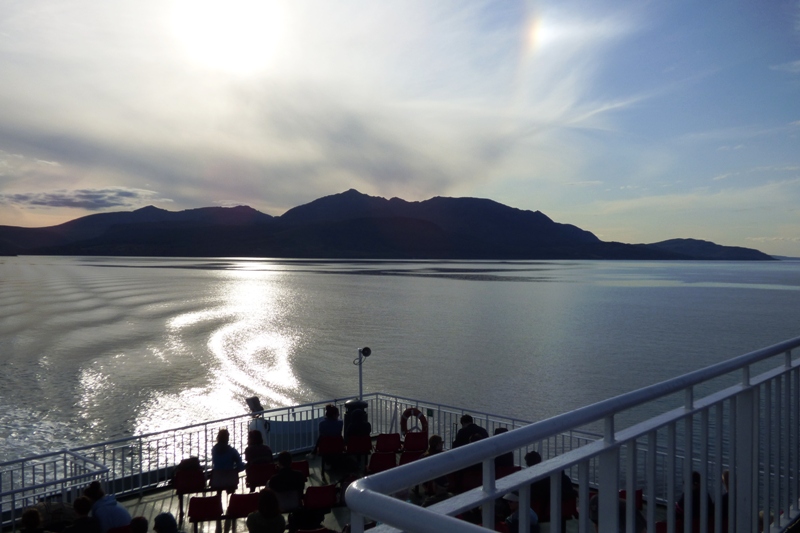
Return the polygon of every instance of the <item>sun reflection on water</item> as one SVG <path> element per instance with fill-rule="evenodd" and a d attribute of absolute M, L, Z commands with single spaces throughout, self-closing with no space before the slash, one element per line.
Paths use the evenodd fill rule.
<path fill-rule="evenodd" d="M 195 344 L 194 350 L 186 349 L 190 342 L 183 342 L 183 338 L 203 330 L 206 354 L 188 354 L 204 366 L 211 364 L 204 385 L 181 390 L 154 392 L 138 419 L 136 432 L 150 432 L 199 420 L 218 418 L 240 414 L 246 411 L 244 398 L 257 394 L 265 407 L 297 403 L 300 386 L 292 367 L 292 358 L 301 337 L 286 318 L 293 305 L 293 299 L 282 279 L 283 273 L 274 271 L 229 269 L 217 272 L 219 279 L 210 292 L 204 308 L 195 308 L 168 318 L 166 324 L 168 335 L 167 346 L 159 348 L 154 355 L 163 361 L 201 349 L 201 345 Z"/>

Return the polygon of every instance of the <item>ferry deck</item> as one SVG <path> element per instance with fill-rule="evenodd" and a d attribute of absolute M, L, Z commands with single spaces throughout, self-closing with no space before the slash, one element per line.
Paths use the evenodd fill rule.
<path fill-rule="evenodd" d="M 210 468 L 210 451 L 219 428 L 229 429 L 233 447 L 243 451 L 250 428 L 269 423 L 268 442 L 273 451 L 288 450 L 299 460 L 310 459 L 307 487 L 334 485 L 336 497 L 322 524 L 331 531 L 341 531 L 347 523 L 357 533 L 377 522 L 372 531 L 404 531 L 419 532 L 503 530 L 497 519 L 498 500 L 512 491 L 528 502 L 532 483 L 549 478 L 552 496 L 542 532 L 566 519 L 567 532 L 635 533 L 635 512 L 644 515 L 647 533 L 701 532 L 782 532 L 793 526 L 800 514 L 800 360 L 797 356 L 799 337 L 545 420 L 535 422 L 415 399 L 377 393 L 249 413 L 234 417 L 59 451 L 0 464 L 0 509 L 3 530 L 17 530 L 20 513 L 27 507 L 69 504 L 91 480 L 100 480 L 135 515 L 151 518 L 166 510 L 179 517 L 179 502 L 171 482 L 178 462 L 193 455 Z M 334 403 L 346 416 L 356 400 L 363 401 L 373 429 L 373 444 L 382 435 L 419 431 L 424 420 L 428 435 L 439 434 L 445 442 L 445 452 L 429 458 L 415 458 L 364 476 L 362 462 L 355 468 L 323 468 L 319 456 L 308 457 L 317 440 L 317 427 L 327 403 Z M 451 497 L 430 507 L 420 507 L 412 489 L 432 479 L 453 475 L 479 463 L 478 474 Z M 463 413 L 468 413 L 492 435 L 498 427 L 510 431 L 449 451 Z M 503 471 L 495 468 L 494 457 L 511 452 L 516 466 L 524 465 L 523 456 L 534 449 L 545 459 L 536 466 Z M 695 472 L 701 477 L 700 494 L 707 492 L 716 503 L 726 494 L 730 504 L 724 517 L 721 505 L 708 506 L 703 498 L 699 509 L 692 509 L 692 477 Z M 573 514 L 561 497 L 561 471 L 566 472 L 578 489 Z M 216 531 L 216 518 L 195 523 L 187 516 L 183 530 Z M 684 521 L 673 510 L 683 492 L 687 492 L 685 515 L 698 518 Z M 244 472 L 235 493 L 249 494 Z M 186 507 L 205 491 L 183 496 Z M 520 530 L 529 528 L 527 514 L 520 514 Z M 244 520 L 231 520 L 229 525 L 244 531 Z M 597 513 L 590 513 L 590 500 L 597 495 Z M 728 488 L 721 482 L 723 470 L 729 472 Z M 390 452 L 397 464 L 405 452 Z"/>

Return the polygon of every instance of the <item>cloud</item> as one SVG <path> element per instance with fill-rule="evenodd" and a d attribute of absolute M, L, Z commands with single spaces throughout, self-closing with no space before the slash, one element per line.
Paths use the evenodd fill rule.
<path fill-rule="evenodd" d="M 716 149 L 719 151 L 736 151 L 745 148 L 745 145 L 741 144 L 737 144 L 739 145 L 732 146 L 724 145 L 726 146 L 721 146 Z"/>
<path fill-rule="evenodd" d="M 605 183 L 601 180 L 584 180 L 586 181 L 581 181 L 567 182 L 566 185 L 575 186 L 599 186 Z"/>
<path fill-rule="evenodd" d="M 774 237 L 776 236 L 769 237 L 746 237 L 745 240 L 766 243 L 772 243 L 776 242 L 780 243 L 784 242 L 793 243 L 800 243 L 800 237 Z"/>
<path fill-rule="evenodd" d="M 101 189 L 85 189 L 27 193 L 0 194 L 0 204 L 11 204 L 30 207 L 61 207 L 85 209 L 91 211 L 123 207 L 138 207 L 150 202 L 157 200 L 162 202 L 169 201 L 159 197 L 156 192 L 142 189 L 117 187 Z"/>
<path fill-rule="evenodd" d="M 772 66 L 770 68 L 774 70 L 791 73 L 792 74 L 800 74 L 800 60 L 796 60 L 798 61 L 794 61 Z"/>

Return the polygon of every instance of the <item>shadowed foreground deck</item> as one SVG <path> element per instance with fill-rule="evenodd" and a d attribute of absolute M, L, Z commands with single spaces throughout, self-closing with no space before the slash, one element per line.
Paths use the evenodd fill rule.
<path fill-rule="evenodd" d="M 154 518 L 159 514 L 165 512 L 171 512 L 177 519 L 179 514 L 179 500 L 173 489 L 165 486 L 164 489 L 147 493 L 139 497 L 130 497 L 119 500 L 128 509 L 132 517 L 141 516 L 147 518 L 151 531 Z M 326 481 L 322 479 L 320 461 L 318 457 L 303 455 L 296 455 L 294 460 L 308 460 L 310 467 L 310 475 L 306 485 L 320 486 L 331 483 L 339 483 L 347 476 L 342 472 L 327 470 L 326 475 Z M 336 531 L 341 531 L 349 521 L 350 512 L 344 504 L 333 508 L 331 513 L 326 514 L 323 524 L 326 528 Z M 203 522 L 198 524 L 198 531 L 205 532 L 214 532 L 216 528 L 216 522 Z M 245 519 L 237 519 L 233 525 L 236 531 L 247 532 Z M 245 484 L 244 474 L 242 472 L 237 493 L 249 493 L 249 489 Z M 187 515 L 182 530 L 188 532 L 193 530 L 194 525 L 189 523 Z M 188 509 L 188 500 L 190 496 L 186 495 L 184 499 L 184 509 Z M 223 509 L 226 505 L 227 497 L 223 492 Z"/>

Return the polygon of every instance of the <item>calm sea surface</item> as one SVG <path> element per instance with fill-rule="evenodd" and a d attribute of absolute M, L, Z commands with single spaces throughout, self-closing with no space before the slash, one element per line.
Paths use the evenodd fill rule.
<path fill-rule="evenodd" d="M 359 347 L 370 346 L 374 352 L 364 366 L 364 388 L 532 420 L 544 418 L 800 335 L 800 263 L 620 262 L 564 261 L 522 262 L 356 262 L 201 259 L 20 257 L 0 259 L 0 460 L 245 412 L 244 398 L 257 394 L 268 407 L 357 394 L 359 373 L 352 363 Z"/>

